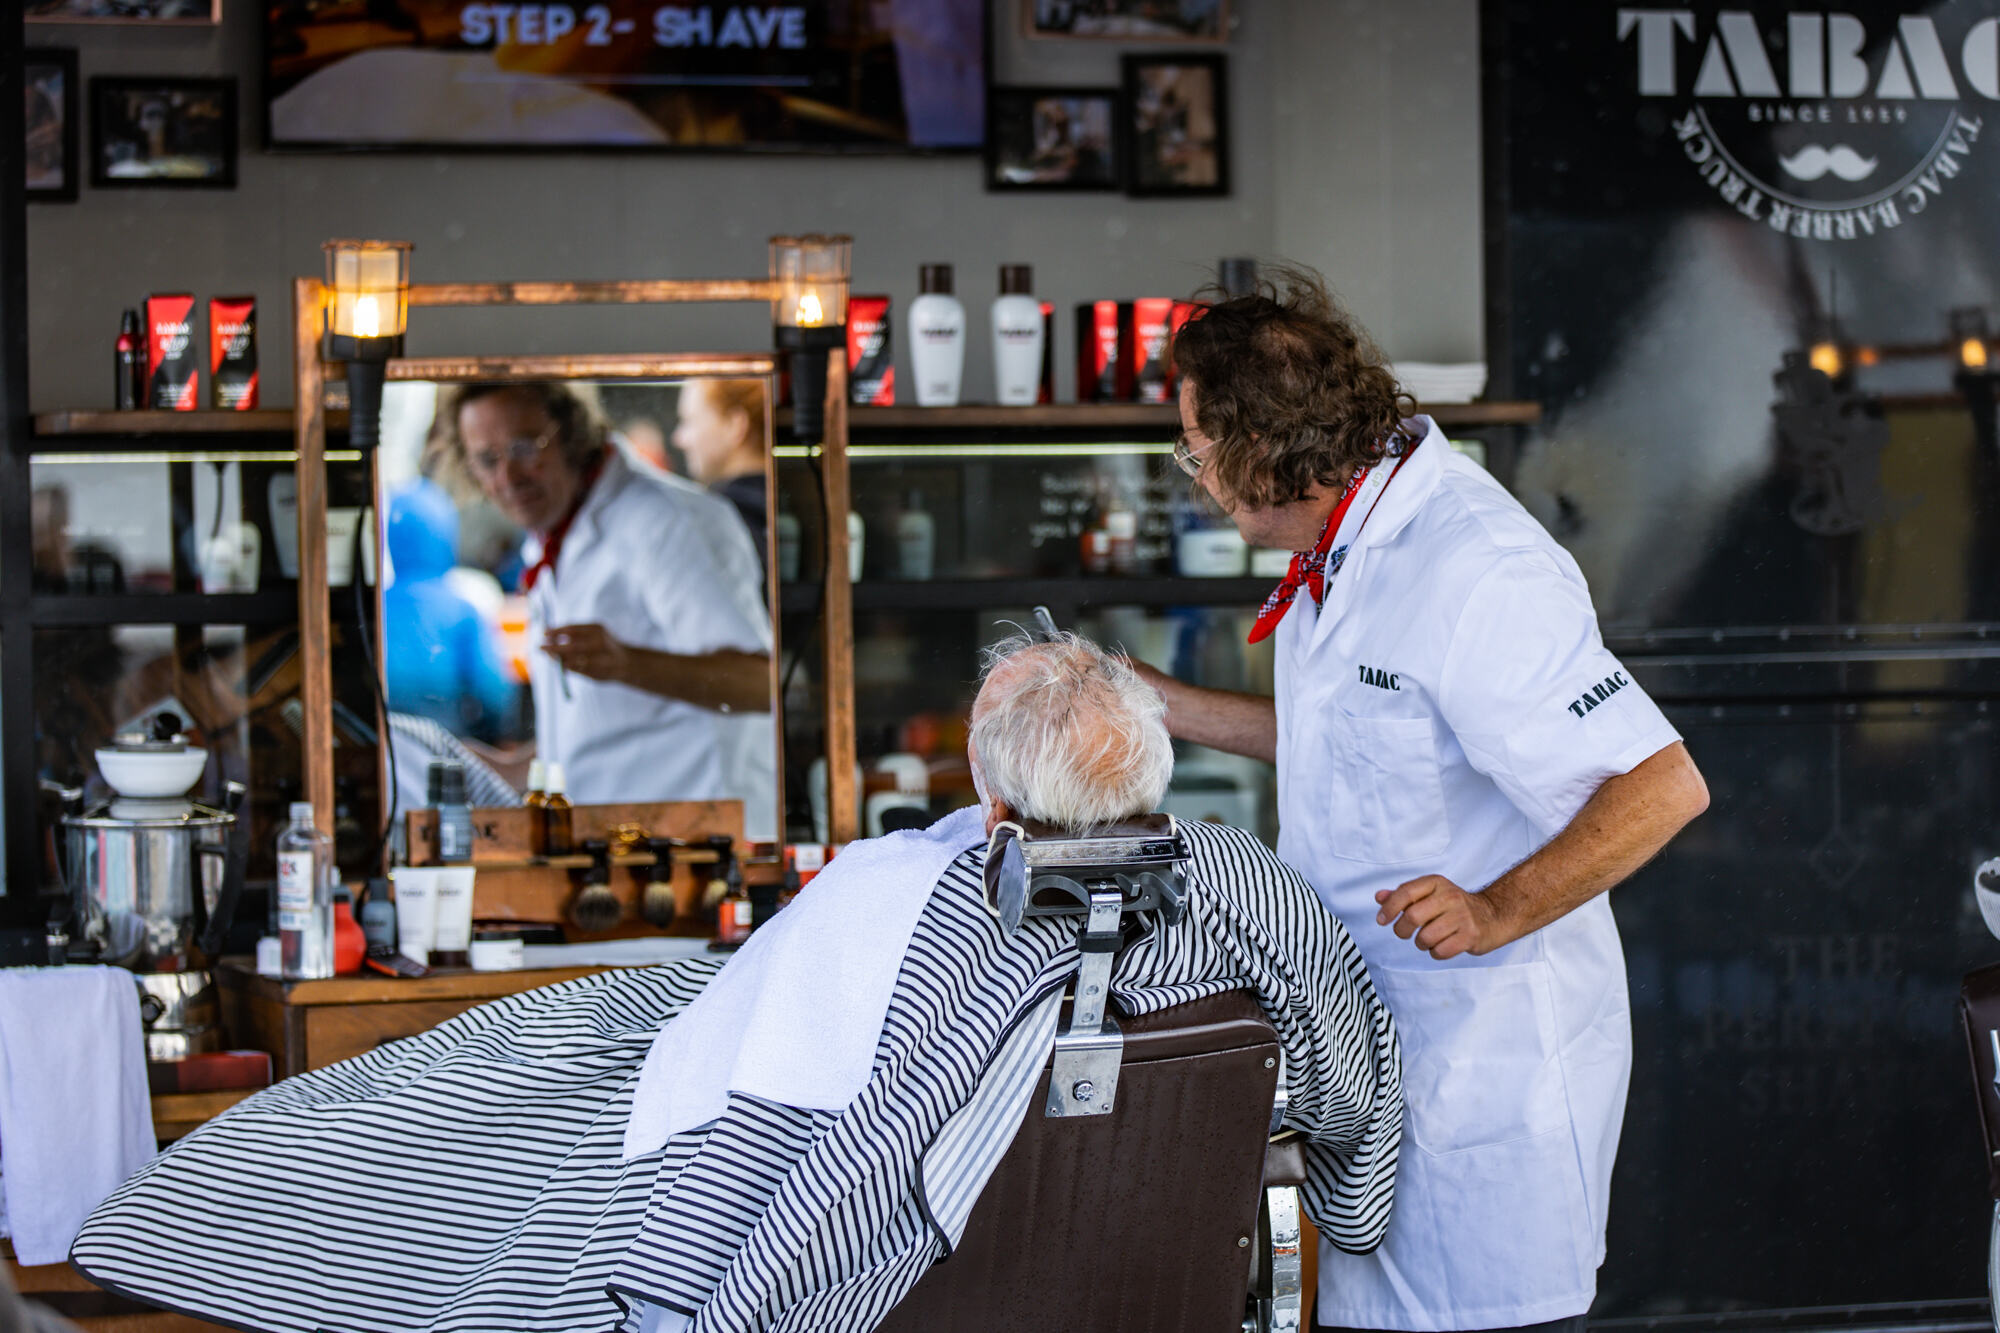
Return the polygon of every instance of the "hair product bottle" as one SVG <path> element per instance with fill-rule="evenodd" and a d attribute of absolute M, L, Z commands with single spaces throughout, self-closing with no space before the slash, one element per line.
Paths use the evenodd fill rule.
<path fill-rule="evenodd" d="M 953 266 L 934 263 L 920 266 L 920 294 L 910 307 L 911 353 L 917 403 L 921 406 L 955 406 L 959 400 L 963 368 L 965 335 L 965 316 L 963 307 L 953 294 Z"/>
<path fill-rule="evenodd" d="M 543 811 L 545 856 L 569 855 L 573 849 L 573 825 L 571 804 L 566 797 L 566 777 L 562 763 L 548 760 L 546 768 L 546 804 Z"/>
<path fill-rule="evenodd" d="M 1043 360 L 1044 325 L 1040 303 L 1032 296 L 1032 270 L 1028 264 L 1003 264 L 999 270 L 1000 295 L 991 308 L 991 318 L 997 403 L 1006 406 L 1030 406 L 1038 400 Z"/>

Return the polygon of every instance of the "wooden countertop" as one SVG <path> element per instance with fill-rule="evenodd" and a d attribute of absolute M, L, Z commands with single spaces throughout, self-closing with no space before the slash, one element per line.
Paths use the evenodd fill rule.
<path fill-rule="evenodd" d="M 232 956 L 217 963 L 218 978 L 224 984 L 279 1003 L 302 1007 L 440 1000 L 478 1000 L 499 999 L 528 990 L 614 969 L 602 966 L 518 969 L 501 971 L 474 971 L 467 969 L 434 969 L 428 977 L 404 978 L 367 974 L 291 982 L 258 974 L 250 957 Z"/>

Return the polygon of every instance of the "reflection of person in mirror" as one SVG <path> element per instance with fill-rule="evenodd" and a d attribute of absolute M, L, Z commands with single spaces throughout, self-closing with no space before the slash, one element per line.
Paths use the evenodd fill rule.
<path fill-rule="evenodd" d="M 463 592 L 452 586 L 459 523 L 458 512 L 441 486 L 422 479 L 388 496 L 386 543 L 395 579 L 383 590 L 383 615 L 396 634 L 395 651 L 386 654 L 385 671 L 390 709 L 438 721 L 457 734 L 491 742 L 509 739 L 518 685 L 509 675 L 495 630 Z"/>
<path fill-rule="evenodd" d="M 686 458 L 692 478 L 731 503 L 748 526 L 761 557 L 766 549 L 767 500 L 766 485 L 765 382 L 757 379 L 693 380 L 680 388 L 673 442 Z"/>
<path fill-rule="evenodd" d="M 440 402 L 446 449 L 500 511 L 527 530 L 524 580 L 539 650 L 529 658 L 538 752 L 564 767 L 571 799 L 583 803 L 736 798 L 743 800 L 749 837 L 770 836 L 776 801 L 769 676 L 770 629 L 757 557 L 747 534 L 728 505 L 608 444 L 603 426 L 574 391 L 561 383 L 465 385 Z"/>

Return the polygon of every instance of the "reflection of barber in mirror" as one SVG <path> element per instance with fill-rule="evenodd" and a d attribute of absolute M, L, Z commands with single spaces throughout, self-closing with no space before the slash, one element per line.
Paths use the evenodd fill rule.
<path fill-rule="evenodd" d="M 757 379 L 695 380 L 681 386 L 672 443 L 685 455 L 692 478 L 733 504 L 750 530 L 760 553 L 764 551 L 767 516 L 765 440 L 765 382 Z"/>
<path fill-rule="evenodd" d="M 630 456 L 615 444 L 576 391 L 562 383 L 464 385 L 440 403 L 448 448 L 494 505 L 528 531 L 523 582 L 540 650 L 529 657 L 538 749 L 544 758 L 563 764 L 571 798 L 583 803 L 740 797 L 753 832 L 775 812 L 775 750 L 768 717 L 735 717 L 768 713 L 770 631 L 757 555 L 741 523 L 723 502 Z"/>

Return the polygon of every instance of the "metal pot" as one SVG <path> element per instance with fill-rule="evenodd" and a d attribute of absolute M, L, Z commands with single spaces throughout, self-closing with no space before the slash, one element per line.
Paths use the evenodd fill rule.
<path fill-rule="evenodd" d="M 219 951 L 240 899 L 247 856 L 247 820 L 238 819 L 244 788 L 232 782 L 227 812 L 182 801 L 118 801 L 62 820 L 66 871 L 77 939 L 100 961 L 140 972 L 187 972 L 207 967 Z"/>

